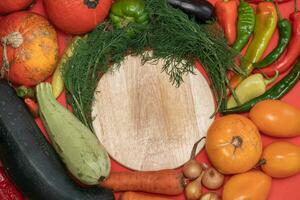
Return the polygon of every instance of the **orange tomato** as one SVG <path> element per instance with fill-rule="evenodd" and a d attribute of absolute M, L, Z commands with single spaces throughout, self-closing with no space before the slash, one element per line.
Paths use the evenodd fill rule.
<path fill-rule="evenodd" d="M 282 101 L 278 100 L 266 100 L 258 103 L 252 108 L 249 114 L 250 119 L 252 120 L 261 132 L 267 135 L 277 137 L 292 137 L 300 135 L 300 112 L 297 108 Z"/>
<path fill-rule="evenodd" d="M 224 187 L 222 197 L 223 200 L 266 200 L 268 196 L 271 186 L 271 177 L 267 175 L 260 171 L 251 171 L 233 176 L 225 183 Z"/>
<path fill-rule="evenodd" d="M 58 45 L 56 32 L 53 26 L 42 16 L 31 12 L 16 12 L 6 16 L 1 19 L 0 28 L 0 37 L 2 40 L 7 39 L 6 51 L 2 41 L 0 48 L 0 62 L 3 63 L 3 55 L 7 51 L 7 64 L 9 65 L 4 68 L 1 64 L 1 75 L 6 77 L 11 82 L 17 85 L 33 86 L 49 77 L 55 69 L 58 58 Z"/>
<path fill-rule="evenodd" d="M 229 115 L 220 118 L 214 121 L 210 127 L 207 134 L 206 151 L 209 159 L 214 167 L 219 171 L 224 174 L 230 174 L 241 173 L 245 172 L 249 170 L 256 165 L 259 160 L 261 156 L 262 150 L 262 143 L 260 134 L 256 126 L 247 118 L 241 115 L 233 114 L 235 115 Z"/>
<path fill-rule="evenodd" d="M 282 178 L 294 175 L 300 172 L 300 148 L 292 143 L 280 141 L 281 142 L 276 142 L 272 143 L 265 148 L 263 152 L 262 158 L 266 163 L 261 166 L 262 170 L 267 174 L 273 177 L 280 178 Z"/>

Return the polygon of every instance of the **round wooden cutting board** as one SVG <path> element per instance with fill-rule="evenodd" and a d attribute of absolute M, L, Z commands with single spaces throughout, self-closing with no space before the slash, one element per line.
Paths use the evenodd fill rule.
<path fill-rule="evenodd" d="M 189 159 L 193 144 L 206 134 L 206 132 L 213 120 L 209 118 L 214 111 L 214 100 L 209 86 L 205 79 L 198 71 L 196 75 L 189 74 L 184 79 L 184 83 L 178 88 L 171 84 L 168 77 L 165 72 L 161 72 L 163 61 L 155 63 L 147 63 L 142 65 L 140 57 L 127 56 L 121 65 L 120 69 L 112 73 L 106 73 L 101 79 L 96 90 L 92 114 L 95 119 L 93 125 L 98 138 L 105 147 L 111 157 L 121 164 L 131 169 L 144 171 L 149 170 L 156 170 L 170 168 L 176 168 L 184 164 Z M 203 143 L 198 146 L 197 153 L 203 148 Z"/>

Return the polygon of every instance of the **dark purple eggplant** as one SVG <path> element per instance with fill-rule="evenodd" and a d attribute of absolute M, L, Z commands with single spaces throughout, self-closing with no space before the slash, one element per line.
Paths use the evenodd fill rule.
<path fill-rule="evenodd" d="M 23 101 L 17 95 L 15 91 L 7 82 L 2 80 L 0 83 L 0 158 L 8 174 L 19 189 L 31 200 L 114 200 L 114 196 L 111 191 L 101 188 L 96 187 L 90 188 L 85 188 L 81 187 L 72 180 L 63 164 L 50 144 L 45 139 L 35 122 L 31 114 L 27 109 Z"/>
<path fill-rule="evenodd" d="M 209 1 L 205 0 L 167 0 L 167 2 L 175 8 L 177 8 L 181 10 L 189 16 L 192 17 L 194 17 L 196 21 L 200 23 L 204 23 L 215 19 L 215 9 L 214 7 Z"/>

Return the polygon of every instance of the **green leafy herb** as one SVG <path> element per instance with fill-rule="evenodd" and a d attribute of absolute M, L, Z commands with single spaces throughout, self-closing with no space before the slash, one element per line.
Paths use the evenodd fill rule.
<path fill-rule="evenodd" d="M 200 62 L 207 73 L 210 80 L 215 97 L 218 103 L 217 109 L 222 108 L 221 104 L 227 100 L 226 93 L 226 88 L 229 84 L 226 74 L 229 70 L 235 70 L 234 59 L 236 55 L 235 51 L 228 47 L 224 38 L 222 30 L 217 23 L 213 22 L 206 24 L 198 24 L 193 20 L 189 19 L 187 15 L 180 11 L 168 5 L 166 0 L 146 0 L 145 4 L 151 20 L 148 25 L 136 24 L 132 24 L 122 29 L 113 29 L 110 20 L 102 24 L 80 41 L 74 51 L 74 55 L 65 63 L 63 74 L 67 91 L 68 101 L 73 107 L 75 115 L 83 122 L 92 129 L 91 109 L 94 93 L 101 75 L 111 69 L 110 66 L 118 67 L 127 54 L 141 55 L 144 62 L 149 61 L 155 61 L 159 59 L 165 59 L 165 64 L 161 70 L 170 75 L 170 82 L 179 87 L 185 74 L 194 72 L 194 63 L 196 60 Z M 151 56 L 146 50 L 148 49 L 154 50 Z M 131 34 L 134 29 L 134 35 Z"/>

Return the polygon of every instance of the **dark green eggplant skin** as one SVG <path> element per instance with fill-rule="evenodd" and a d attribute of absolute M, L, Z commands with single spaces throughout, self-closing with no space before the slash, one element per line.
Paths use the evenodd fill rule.
<path fill-rule="evenodd" d="M 16 94 L 14 89 L 5 81 L 0 81 L 0 159 L 5 168 L 7 173 L 19 189 L 31 200 L 115 200 L 114 196 L 111 191 L 98 187 L 88 188 L 84 188 L 80 186 L 69 176 L 67 171 L 50 144 L 45 139 L 32 116 L 21 99 Z"/>

